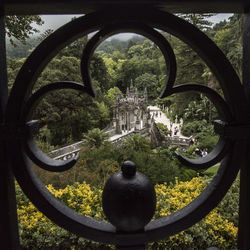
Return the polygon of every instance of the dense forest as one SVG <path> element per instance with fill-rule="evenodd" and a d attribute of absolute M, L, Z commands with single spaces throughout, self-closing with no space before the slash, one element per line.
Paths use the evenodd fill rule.
<path fill-rule="evenodd" d="M 181 116 L 188 127 L 186 134 L 197 132 L 195 126 L 187 124 L 195 119 L 210 123 L 217 115 L 211 104 L 204 96 L 193 93 L 175 95 L 161 100 L 158 97 L 163 88 L 166 77 L 166 66 L 160 50 L 149 40 L 140 36 L 135 36 L 126 41 L 114 39 L 104 41 L 96 50 L 92 58 L 90 67 L 92 79 L 97 95 L 95 100 L 86 95 L 81 95 L 73 91 L 61 91 L 49 94 L 38 106 L 34 111 L 34 118 L 39 119 L 43 127 L 40 134 L 43 139 L 53 146 L 62 145 L 81 139 L 83 133 L 95 127 L 102 129 L 108 124 L 112 116 L 112 106 L 115 100 L 115 93 L 119 91 L 124 93 L 132 80 L 140 93 L 147 87 L 150 103 L 167 106 L 171 110 L 170 117 Z M 231 62 L 241 78 L 241 61 L 242 57 L 241 32 L 242 17 L 237 14 L 213 26 L 208 20 L 209 14 L 189 14 L 179 16 L 189 21 L 207 34 L 222 50 Z M 175 85 L 192 82 L 206 85 L 221 93 L 220 87 L 208 68 L 195 52 L 183 42 L 169 34 L 163 33 L 173 47 L 177 61 L 177 76 Z M 80 60 L 83 47 L 86 43 L 88 38 L 84 37 L 74 42 L 65 48 L 48 64 L 35 85 L 35 90 L 46 84 L 62 80 L 81 82 L 80 67 Z M 17 73 L 25 59 L 44 38 L 53 31 L 49 30 L 43 34 L 26 39 L 25 44 L 17 40 L 7 40 L 9 89 L 11 87 Z"/>

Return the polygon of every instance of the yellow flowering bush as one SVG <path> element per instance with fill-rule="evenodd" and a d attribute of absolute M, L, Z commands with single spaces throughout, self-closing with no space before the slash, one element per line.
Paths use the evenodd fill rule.
<path fill-rule="evenodd" d="M 40 212 L 36 208 L 26 197 L 22 192 L 19 186 L 16 183 L 17 203 L 17 209 L 19 224 L 19 229 L 21 244 L 23 249 L 54 249 L 94 249 L 98 250 L 99 249 L 110 249 L 110 246 L 101 245 L 101 244 L 89 241 L 79 237 L 63 229 L 56 225 Z M 57 198 L 76 211 L 86 216 L 92 217 L 98 220 L 105 218 L 101 206 L 101 195 L 102 191 L 96 188 L 92 188 L 84 182 L 83 184 L 76 183 L 63 189 L 56 190 L 51 184 L 47 186 L 48 190 Z"/>
<path fill-rule="evenodd" d="M 47 186 L 48 190 L 57 198 L 59 199 L 65 204 L 79 213 L 86 216 L 92 217 L 96 219 L 100 219 L 105 217 L 104 216 L 100 203 L 101 205 L 101 198 L 102 190 L 92 187 L 84 182 L 81 184 L 77 182 L 73 185 L 69 186 L 69 185 L 65 187 L 67 188 L 56 190 L 51 184 Z"/>
<path fill-rule="evenodd" d="M 21 241 L 23 249 L 113 249 L 113 246 L 106 246 L 83 239 L 70 233 L 54 224 L 35 208 L 33 204 L 24 196 L 19 186 L 16 184 L 17 196 L 17 208 Z M 212 246 L 215 246 L 221 249 L 229 249 L 236 248 L 237 227 L 233 223 L 229 221 L 230 211 L 228 211 L 225 218 L 221 213 L 221 208 L 219 207 L 210 212 L 205 218 L 188 229 L 161 241 L 149 244 L 147 249 L 205 249 Z M 155 186 L 157 197 L 157 207 L 154 219 L 166 216 L 182 208 L 188 204 L 202 192 L 207 183 L 202 177 L 196 177 L 187 182 L 179 181 L 176 177 L 175 184 L 170 185 L 164 184 L 160 184 Z M 46 186 L 50 192 L 68 206 L 80 213 L 86 216 L 92 217 L 98 220 L 104 220 L 105 218 L 101 206 L 101 195 L 102 191 L 83 182 L 84 183 L 76 183 L 63 189 L 56 189 L 51 185 Z"/>
<path fill-rule="evenodd" d="M 238 229 L 233 223 L 226 219 L 218 212 L 219 208 L 214 208 L 205 218 L 188 229 L 166 239 L 156 244 L 169 249 L 205 249 L 212 246 L 215 246 L 221 249 L 229 249 L 236 248 L 236 242 Z M 187 182 L 179 181 L 177 177 L 174 185 L 169 185 L 164 184 L 156 185 L 155 188 L 157 196 L 157 207 L 154 219 L 166 216 L 186 206 L 193 200 L 203 191 L 207 184 L 207 182 L 203 178 L 198 176 Z M 151 245 L 155 247 L 156 243 Z"/>

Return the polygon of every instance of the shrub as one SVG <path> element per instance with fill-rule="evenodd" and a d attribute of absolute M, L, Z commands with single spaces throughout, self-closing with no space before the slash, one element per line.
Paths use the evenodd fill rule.
<path fill-rule="evenodd" d="M 207 124 L 206 120 L 194 120 L 196 121 L 184 123 L 181 129 L 181 133 L 185 136 L 190 136 L 196 134 L 200 132 L 207 126 L 209 125 Z"/>
<path fill-rule="evenodd" d="M 35 207 L 25 196 L 18 185 L 16 185 L 17 197 L 17 209 L 19 224 L 19 230 L 22 249 L 40 249 L 45 250 L 49 249 L 54 250 L 65 249 L 97 249 L 113 249 L 113 247 L 100 244 L 81 238 L 56 225 L 35 208 Z M 82 184 L 76 183 L 74 185 L 58 190 L 54 189 L 52 185 L 47 186 L 48 190 L 57 198 L 61 200 L 65 204 L 80 213 L 86 216 L 92 217 L 98 220 L 104 220 L 104 215 L 101 206 L 101 190 L 94 188 L 90 188 L 89 184 L 83 183 Z"/>
<path fill-rule="evenodd" d="M 158 147 L 154 149 L 147 151 L 141 151 L 133 150 L 130 148 L 124 151 L 123 159 L 125 160 L 127 159 L 132 161 L 137 165 L 137 170 L 148 176 L 153 183 L 154 184 L 168 182 L 173 182 L 176 176 L 181 176 L 181 171 L 180 169 L 181 165 L 174 155 L 175 148 L 174 147 L 170 149 L 162 147 Z"/>
<path fill-rule="evenodd" d="M 157 126 L 162 134 L 166 136 L 170 135 L 169 134 L 169 131 L 167 126 L 165 124 L 161 123 L 157 123 Z"/>
<path fill-rule="evenodd" d="M 139 134 L 133 134 L 135 133 L 131 134 L 125 138 L 122 144 L 122 149 L 126 150 L 127 151 L 132 151 L 145 152 L 149 152 L 150 150 L 150 145 L 151 147 L 150 141 L 143 136 Z"/>
<path fill-rule="evenodd" d="M 235 204 L 234 200 L 238 200 L 238 187 L 239 182 L 237 179 L 228 194 L 223 200 L 220 205 L 208 214 L 205 218 L 188 229 L 161 241 L 152 243 L 148 245 L 148 249 L 205 249 L 208 247 L 215 246 L 221 249 L 231 249 L 236 248 L 236 242 L 237 228 L 231 220 L 232 215 L 238 207 L 226 206 L 231 203 Z M 114 249 L 113 246 L 99 244 L 76 236 L 57 226 L 48 219 L 32 205 L 23 194 L 18 185 L 16 185 L 17 195 L 17 208 L 19 223 L 19 229 L 21 240 L 21 244 L 23 249 L 98 249 Z M 196 177 L 188 182 L 179 181 L 177 177 L 175 183 L 168 185 L 166 183 L 155 186 L 157 197 L 157 207 L 154 219 L 166 216 L 184 207 L 194 199 L 202 192 L 208 182 L 201 177 Z M 105 218 L 101 206 L 101 192 L 99 189 L 92 187 L 85 183 L 75 183 L 74 185 L 58 190 L 54 189 L 52 185 L 48 185 L 48 189 L 59 199 L 68 206 L 80 213 L 94 218 L 98 220 L 104 220 Z M 237 220 L 237 216 L 235 216 L 234 220 Z"/>
<path fill-rule="evenodd" d="M 221 214 L 224 219 L 232 222 L 237 226 L 238 226 L 238 222 L 239 214 L 238 215 L 239 207 L 239 203 L 240 183 L 240 176 L 238 175 L 236 179 L 227 193 L 217 208 L 219 213 Z"/>
<path fill-rule="evenodd" d="M 37 174 L 41 180 L 45 185 L 52 184 L 56 189 L 64 188 L 68 185 L 72 185 L 76 182 L 81 182 L 81 183 L 85 181 L 91 185 L 102 186 L 109 176 L 118 170 L 118 166 L 121 165 L 117 161 L 119 154 L 117 149 L 110 143 L 104 143 L 106 144 L 99 147 L 92 147 L 94 148 L 84 147 L 79 153 L 79 159 L 75 165 L 70 169 L 66 171 L 56 173 L 44 170 L 40 168 L 35 166 L 35 170 Z"/>
<path fill-rule="evenodd" d="M 207 148 L 209 153 L 213 148 L 214 148 L 218 141 L 218 136 L 216 135 L 215 134 L 214 130 L 213 125 L 210 125 L 203 127 L 201 131 L 195 135 L 195 137 L 198 141 L 198 147 L 202 149 L 205 148 Z"/>
<path fill-rule="evenodd" d="M 194 145 L 191 146 L 187 151 L 187 156 L 190 157 L 194 150 L 194 149 L 198 147 L 198 148 L 202 149 L 206 148 L 209 152 L 213 150 L 218 141 L 218 137 L 215 133 L 214 130 L 213 125 L 209 124 L 204 120 L 200 121 L 196 120 L 198 121 L 189 122 L 184 124 L 181 130 L 184 136 L 190 136 L 192 135 L 198 142 L 198 144 Z"/>
<path fill-rule="evenodd" d="M 86 182 L 89 184 L 99 187 L 103 187 L 108 177 L 115 172 L 117 172 L 124 161 L 129 160 L 134 161 L 137 167 L 137 170 L 148 176 L 154 184 L 168 182 L 174 182 L 176 176 L 178 176 L 180 180 L 189 180 L 196 175 L 194 171 L 182 167 L 178 160 L 176 158 L 174 153 L 177 147 L 166 148 L 165 146 L 160 146 L 156 148 L 152 149 L 152 145 L 148 139 L 138 134 L 132 134 L 125 139 L 121 147 L 117 148 L 111 142 L 106 142 L 102 145 L 90 147 L 86 146 L 79 152 L 79 159 L 75 165 L 70 169 L 66 171 L 57 173 L 47 171 L 35 166 L 36 173 L 45 185 L 52 184 L 56 189 L 64 188 L 68 185 L 72 185 L 76 182 Z"/>
<path fill-rule="evenodd" d="M 221 209 L 217 207 L 208 214 L 205 218 L 188 229 L 157 243 L 152 243 L 151 245 L 152 249 L 205 249 L 212 246 L 218 247 L 220 249 L 231 249 L 236 248 L 236 238 L 238 229 L 234 224 L 220 214 Z M 164 185 L 156 185 L 157 201 L 157 210 L 155 214 L 155 218 L 168 215 L 182 208 L 188 204 L 200 194 L 205 187 L 206 183 L 202 177 L 196 177 L 188 182 L 183 182 L 176 179 L 175 185 L 170 186 Z M 231 208 L 234 212 L 236 208 Z"/>

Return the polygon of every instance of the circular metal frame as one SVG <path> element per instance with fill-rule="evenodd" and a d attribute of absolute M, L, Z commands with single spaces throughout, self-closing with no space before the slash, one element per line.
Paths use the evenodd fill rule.
<path fill-rule="evenodd" d="M 28 105 L 35 103 L 36 97 L 32 97 L 31 92 L 37 78 L 50 59 L 63 47 L 80 36 L 94 31 L 106 29 L 111 27 L 111 32 L 119 32 L 119 24 L 124 31 L 124 24 L 133 24 L 160 29 L 176 36 L 188 44 L 196 51 L 207 64 L 220 83 L 225 97 L 225 101 L 217 94 L 209 89 L 200 86 L 196 87 L 192 84 L 184 86 L 173 87 L 174 81 L 169 80 L 166 85 L 161 97 L 184 91 L 194 90 L 205 93 L 217 106 L 228 123 L 244 121 L 245 99 L 239 78 L 226 58 L 214 43 L 203 33 L 187 22 L 171 14 L 155 10 L 140 10 L 140 12 L 130 9 L 126 11 L 124 9 L 93 13 L 77 19 L 65 25 L 51 35 L 43 42 L 37 48 L 29 57 L 18 74 L 9 99 L 6 116 L 6 123 L 14 125 L 19 124 L 26 124 Z M 27 138 L 19 139 L 12 138 L 8 146 L 10 152 L 15 152 L 15 157 L 10 157 L 16 178 L 25 193 L 40 211 L 57 224 L 80 236 L 100 242 L 118 245 L 138 245 L 148 242 L 159 240 L 189 227 L 200 220 L 219 203 L 231 185 L 236 176 L 240 166 L 237 160 L 237 154 L 245 150 L 245 144 L 237 142 L 237 140 L 222 139 L 223 143 L 212 156 L 208 165 L 217 161 L 224 157 L 218 172 L 212 181 L 197 198 L 184 208 L 166 217 L 150 222 L 145 228 L 145 232 L 135 233 L 117 233 L 115 229 L 111 224 L 97 221 L 79 214 L 64 205 L 52 195 L 40 181 L 34 172 L 31 162 L 27 156 Z M 93 95 L 92 87 L 89 80 L 85 81 L 83 85 L 84 92 Z M 83 76 L 84 80 L 88 62 L 89 52 L 85 51 L 86 58 L 82 60 Z M 200 165 L 205 162 L 190 162 L 190 165 Z M 88 46 L 96 47 L 94 42 Z M 133 27 L 129 26 L 129 30 L 133 31 Z M 43 95 L 39 92 L 38 97 Z M 100 36 L 102 30 L 96 37 Z M 154 34 L 152 40 L 154 41 Z"/>
<path fill-rule="evenodd" d="M 89 70 L 90 60 L 93 53 L 100 43 L 105 40 L 109 37 L 116 34 L 124 32 L 131 32 L 139 34 L 144 36 L 152 40 L 159 48 L 162 53 L 165 60 L 166 66 L 166 76 L 167 76 L 164 90 L 163 90 L 161 95 L 164 95 L 167 91 L 167 87 L 171 88 L 174 84 L 176 76 L 176 62 L 175 55 L 168 41 L 158 32 L 153 29 L 153 28 L 142 23 L 134 22 L 120 22 L 118 26 L 117 24 L 108 25 L 103 28 L 89 40 L 85 47 L 83 51 L 81 63 L 81 71 L 83 80 L 88 87 L 91 94 L 93 92 L 92 96 L 94 96 L 94 89 L 93 91 Z"/>

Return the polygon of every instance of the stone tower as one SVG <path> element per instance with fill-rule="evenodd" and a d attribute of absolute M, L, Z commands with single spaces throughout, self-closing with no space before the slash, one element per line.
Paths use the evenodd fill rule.
<path fill-rule="evenodd" d="M 126 96 L 122 99 L 118 92 L 116 95 L 116 104 L 113 111 L 114 115 L 113 126 L 115 126 L 116 134 L 120 134 L 124 132 L 127 132 L 135 130 L 140 130 L 147 127 L 148 119 L 148 113 L 147 109 L 148 103 L 148 96 L 146 87 L 143 94 L 140 98 L 137 88 L 133 84 L 132 79 L 130 85 L 126 90 Z"/>

